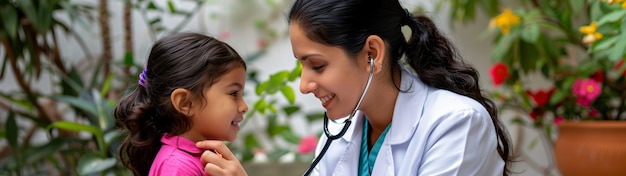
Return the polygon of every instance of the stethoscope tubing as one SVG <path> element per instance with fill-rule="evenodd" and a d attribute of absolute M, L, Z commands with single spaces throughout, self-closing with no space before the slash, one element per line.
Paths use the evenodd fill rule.
<path fill-rule="evenodd" d="M 370 67 L 370 71 L 367 82 L 362 94 L 360 97 L 354 110 L 350 115 L 347 120 L 344 121 L 344 125 L 339 133 L 335 135 L 331 134 L 328 128 L 328 124 L 329 118 L 325 111 L 324 117 L 324 121 L 323 126 L 324 132 L 328 139 L 326 141 L 322 149 L 318 155 L 307 169 L 303 175 L 304 176 L 308 176 L 316 166 L 323 157 L 327 151 L 330 145 L 333 141 L 342 137 L 347 131 L 351 124 L 353 118 L 356 114 L 366 94 L 371 82 L 373 75 L 374 66 L 374 62 L 372 58 L 369 58 Z"/>

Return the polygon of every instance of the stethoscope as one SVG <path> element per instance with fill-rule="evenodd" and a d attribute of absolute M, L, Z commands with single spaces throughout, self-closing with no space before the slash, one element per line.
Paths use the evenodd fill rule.
<path fill-rule="evenodd" d="M 322 149 L 318 155 L 311 164 L 303 175 L 304 176 L 308 176 L 316 166 L 324 155 L 332 142 L 333 141 L 342 137 L 346 132 L 350 126 L 352 119 L 357 112 L 364 97 L 370 85 L 373 76 L 374 64 L 373 59 L 369 55 L 370 71 L 367 82 L 362 94 L 353 111 L 349 116 L 344 122 L 344 125 L 338 134 L 332 135 L 328 128 L 328 124 L 329 118 L 325 111 L 323 125 L 324 132 L 328 139 L 324 145 Z M 334 120 L 333 119 L 333 123 L 337 123 Z"/>

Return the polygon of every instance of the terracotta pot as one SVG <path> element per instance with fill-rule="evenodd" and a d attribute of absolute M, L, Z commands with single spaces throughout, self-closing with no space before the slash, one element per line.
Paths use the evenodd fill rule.
<path fill-rule="evenodd" d="M 559 126 L 559 136 L 555 144 L 554 150 L 558 167 L 562 175 L 566 176 L 585 175 L 597 175 L 608 176 L 615 175 L 626 176 L 626 121 L 563 121 Z"/>

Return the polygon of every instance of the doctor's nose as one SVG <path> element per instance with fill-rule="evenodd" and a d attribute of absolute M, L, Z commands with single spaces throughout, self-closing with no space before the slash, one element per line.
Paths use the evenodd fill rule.
<path fill-rule="evenodd" d="M 300 86 L 300 90 L 302 94 L 306 94 L 311 93 L 317 88 L 317 83 L 314 82 L 310 80 L 305 78 L 306 77 L 301 77 Z"/>

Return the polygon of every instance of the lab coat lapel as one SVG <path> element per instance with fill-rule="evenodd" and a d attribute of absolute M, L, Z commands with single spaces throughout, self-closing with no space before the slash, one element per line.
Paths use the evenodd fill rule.
<path fill-rule="evenodd" d="M 378 153 L 372 172 L 371 176 L 391 176 L 395 175 L 394 169 L 393 168 L 394 164 L 392 151 L 390 146 L 387 140 L 385 140 Z"/>
<path fill-rule="evenodd" d="M 338 161 L 336 166 L 333 170 L 332 176 L 354 176 L 358 175 L 358 170 L 360 151 L 361 137 L 363 128 L 364 119 L 362 113 L 358 111 L 353 120 L 354 120 L 352 124 L 349 128 L 345 135 L 337 142 L 342 144 L 336 146 L 338 150 L 343 150 L 345 151 Z"/>

